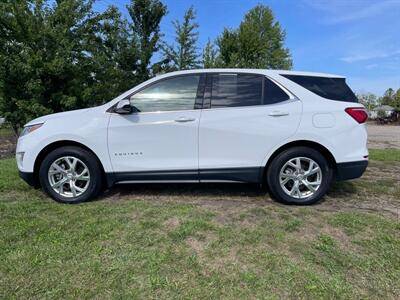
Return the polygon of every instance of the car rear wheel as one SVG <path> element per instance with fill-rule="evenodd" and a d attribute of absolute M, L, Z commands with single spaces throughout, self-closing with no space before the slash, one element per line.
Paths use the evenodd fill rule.
<path fill-rule="evenodd" d="M 63 203 L 80 203 L 91 199 L 98 195 L 101 190 L 102 184 L 102 176 L 100 167 L 96 157 L 87 150 L 73 146 L 68 146 L 53 150 L 46 156 L 41 165 L 39 172 L 39 178 L 41 185 L 45 192 L 51 196 L 55 201 Z"/>
<path fill-rule="evenodd" d="M 276 156 L 269 167 L 267 173 L 267 182 L 270 192 L 274 198 L 281 202 L 288 204 L 297 204 L 302 205 L 313 204 L 319 201 L 325 195 L 329 188 L 333 177 L 333 171 L 325 157 L 319 152 L 311 148 L 305 147 L 295 147 L 286 150 Z"/>

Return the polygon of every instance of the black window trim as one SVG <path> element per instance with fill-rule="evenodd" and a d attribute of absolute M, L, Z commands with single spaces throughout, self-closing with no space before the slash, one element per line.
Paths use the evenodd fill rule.
<path fill-rule="evenodd" d="M 291 91 L 283 85 L 277 81 L 273 78 L 267 75 L 264 76 L 271 81 L 287 94 L 289 98 L 288 100 L 282 101 L 283 102 L 297 100 L 299 100 L 299 98 Z M 266 105 L 273 105 L 271 104 L 263 104 Z M 273 103 L 276 104 L 278 103 Z"/>

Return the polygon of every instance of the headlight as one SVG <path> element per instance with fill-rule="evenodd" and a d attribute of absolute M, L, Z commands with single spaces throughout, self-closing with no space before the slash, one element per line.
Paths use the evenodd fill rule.
<path fill-rule="evenodd" d="M 44 123 L 41 123 L 32 125 L 28 126 L 25 126 L 20 135 L 20 137 L 21 137 L 36 130 L 40 128 Z"/>

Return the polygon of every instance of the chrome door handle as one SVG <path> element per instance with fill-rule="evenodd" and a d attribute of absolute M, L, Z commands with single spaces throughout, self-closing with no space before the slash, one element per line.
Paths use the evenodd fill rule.
<path fill-rule="evenodd" d="M 274 111 L 272 112 L 271 112 L 267 115 L 271 116 L 276 117 L 282 116 L 286 116 L 289 115 L 289 112 L 283 111 Z"/>
<path fill-rule="evenodd" d="M 190 122 L 195 121 L 195 118 L 180 117 L 177 119 L 175 119 L 175 122 L 183 123 L 186 122 Z"/>

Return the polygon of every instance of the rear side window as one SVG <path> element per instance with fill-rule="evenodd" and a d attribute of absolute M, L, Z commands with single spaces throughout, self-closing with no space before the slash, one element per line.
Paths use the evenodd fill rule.
<path fill-rule="evenodd" d="M 263 76 L 254 74 L 233 74 L 230 73 L 226 74 L 212 74 L 211 104 L 211 108 L 230 107 L 252 106 L 261 104 L 262 92 L 262 86 Z"/>
<path fill-rule="evenodd" d="M 282 75 L 282 76 L 287 78 L 300 85 L 310 91 L 320 96 L 328 99 L 341 101 L 348 102 L 358 102 L 357 98 L 355 95 L 346 83 L 344 78 L 336 78 L 320 77 L 312 76 L 290 75 Z"/>
<path fill-rule="evenodd" d="M 264 88 L 264 104 L 272 104 L 288 100 L 289 99 L 289 95 L 284 92 L 281 88 L 272 81 L 266 78 L 265 77 Z"/>

